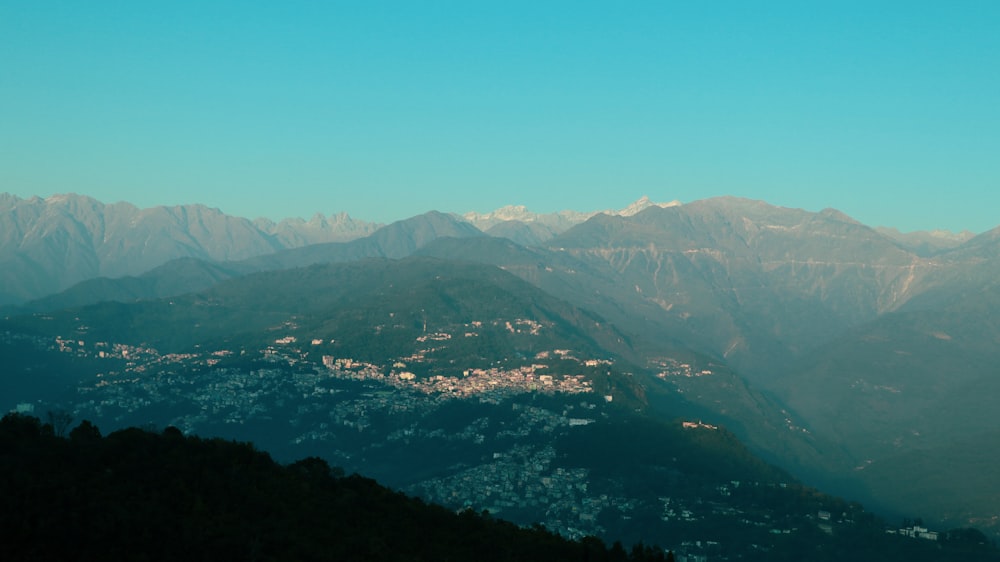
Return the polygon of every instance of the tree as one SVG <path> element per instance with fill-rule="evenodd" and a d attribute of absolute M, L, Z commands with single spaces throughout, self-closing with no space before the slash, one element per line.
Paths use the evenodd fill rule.
<path fill-rule="evenodd" d="M 67 429 L 74 419 L 72 413 L 63 409 L 58 409 L 56 410 L 49 410 L 47 413 L 47 417 L 48 423 L 52 426 L 54 434 L 58 437 L 64 437 Z"/>
<path fill-rule="evenodd" d="M 37 439 L 42 433 L 42 427 L 39 419 L 33 416 L 14 412 L 4 415 L 0 422 L 0 443 L 7 441 L 13 442 L 22 441 L 30 439 Z"/>
<path fill-rule="evenodd" d="M 608 559 L 613 562 L 623 562 L 628 559 L 628 555 L 620 541 L 615 541 L 610 549 Z"/>
<path fill-rule="evenodd" d="M 99 428 L 88 420 L 84 420 L 76 427 L 69 432 L 69 437 L 72 441 L 83 442 L 95 442 L 100 440 L 102 436 Z"/>

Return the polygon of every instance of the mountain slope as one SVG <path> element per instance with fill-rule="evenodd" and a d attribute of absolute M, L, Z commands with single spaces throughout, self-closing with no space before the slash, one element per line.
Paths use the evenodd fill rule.
<path fill-rule="evenodd" d="M 934 513 L 953 522 L 987 524 L 993 529 L 1000 493 L 986 468 L 1000 461 L 992 444 L 1000 433 L 994 414 L 994 398 L 1000 391 L 1000 379 L 996 375 L 996 365 L 1000 363 L 1000 326 L 994 314 L 1000 304 L 1000 285 L 993 280 L 973 290 L 955 292 L 951 286 L 931 290 L 899 310 L 855 329 L 806 358 L 789 371 L 781 393 L 787 404 L 801 412 L 809 412 L 810 429 L 838 442 L 853 456 L 856 472 L 885 503 L 911 512 Z"/>
<path fill-rule="evenodd" d="M 219 264 L 192 258 L 178 258 L 137 276 L 128 276 L 115 278 L 97 277 L 83 281 L 61 292 L 32 301 L 13 310 L 24 312 L 40 312 L 85 306 L 91 304 L 108 301 L 128 302 L 173 296 L 206 289 L 224 280 L 245 274 L 252 271 L 238 263 Z"/>
<path fill-rule="evenodd" d="M 7 323 L 35 333 L 59 334 L 86 333 L 88 339 L 154 347 L 166 352 L 184 352 L 206 342 L 260 345 L 270 342 L 275 330 L 310 331 L 311 337 L 355 342 L 358 347 L 380 348 L 381 337 L 390 342 L 397 341 L 396 331 L 404 337 L 395 353 L 412 352 L 417 337 L 424 331 L 423 320 L 428 315 L 442 325 L 459 325 L 483 318 L 517 315 L 550 325 L 559 340 L 591 353 L 629 354 L 629 339 L 596 317 L 552 297 L 512 275 L 494 267 L 426 258 L 411 258 L 403 261 L 371 260 L 258 273 L 226 281 L 206 291 L 172 298 L 128 304 L 109 303 L 10 319 Z M 357 321 L 393 324 L 382 335 L 359 332 L 352 327 Z"/>
<path fill-rule="evenodd" d="M 729 367 L 724 361 L 698 352 L 682 342 L 683 333 L 643 330 L 643 326 L 656 321 L 662 310 L 658 304 L 633 296 L 641 293 L 622 288 L 624 281 L 611 266 L 597 261 L 582 261 L 569 252 L 534 247 L 526 248 L 507 240 L 491 238 L 472 239 L 440 239 L 424 247 L 417 254 L 453 258 L 497 265 L 548 292 L 587 310 L 600 310 L 602 317 L 615 326 L 631 326 L 633 330 L 626 330 L 635 362 L 657 375 L 644 381 L 650 411 L 655 415 L 678 415 L 677 393 L 682 393 L 688 403 L 686 414 L 729 427 L 757 453 L 790 470 L 826 482 L 830 471 L 841 464 L 839 447 L 803 432 L 800 419 Z"/>
<path fill-rule="evenodd" d="M 550 241 L 550 247 L 562 249 L 584 262 L 609 264 L 621 278 L 616 301 L 653 303 L 662 310 L 641 327 L 641 331 L 681 336 L 689 346 L 726 359 L 749 374 L 765 377 L 775 358 L 792 356 L 826 341 L 848 327 L 866 321 L 905 302 L 910 278 L 934 267 L 874 231 L 834 211 L 815 213 L 775 207 L 760 202 L 730 198 L 718 198 L 665 209 L 652 208 L 630 218 L 596 217 Z"/>

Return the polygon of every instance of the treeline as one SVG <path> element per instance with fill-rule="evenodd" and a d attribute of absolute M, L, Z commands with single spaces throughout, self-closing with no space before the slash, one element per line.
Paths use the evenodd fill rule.
<path fill-rule="evenodd" d="M 594 537 L 571 542 L 539 526 L 525 528 L 470 511 L 457 513 L 390 490 L 369 479 L 344 473 L 314 456 L 283 467 L 250 444 L 186 436 L 173 427 L 157 432 L 132 428 L 102 436 L 98 428 L 86 420 L 66 434 L 67 423 L 43 423 L 36 417 L 11 413 L 0 419 L 0 528 L 5 538 L 0 544 L 0 559 L 7 561 L 47 560 L 284 560 L 587 561 L 666 560 L 672 557 L 659 549 L 638 545 L 627 550 L 617 543 L 610 548 Z"/>

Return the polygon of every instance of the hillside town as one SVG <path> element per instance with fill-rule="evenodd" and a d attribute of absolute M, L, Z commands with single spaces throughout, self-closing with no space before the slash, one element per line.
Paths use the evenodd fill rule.
<path fill-rule="evenodd" d="M 233 426 L 287 419 L 289 447 L 320 448 L 347 467 L 383 450 L 425 443 L 455 443 L 474 453 L 457 459 L 445 475 L 407 476 L 406 471 L 384 475 L 407 492 L 452 508 L 482 510 L 517 521 L 539 520 L 564 536 L 576 538 L 607 533 L 610 525 L 653 511 L 666 528 L 684 531 L 720 517 L 737 522 L 748 530 L 778 537 L 799 532 L 799 523 L 774 520 L 762 512 L 741 508 L 734 500 L 766 484 L 737 481 L 643 500 L 599 480 L 589 469 L 569 464 L 552 444 L 556 437 L 600 421 L 602 409 L 615 397 L 598 393 L 583 370 L 614 367 L 612 360 L 578 357 L 580 353 L 565 348 L 540 351 L 519 365 L 469 366 L 453 377 L 426 371 L 434 346 L 446 345 L 452 337 L 477 337 L 437 330 L 418 337 L 418 350 L 379 364 L 323 352 L 331 342 L 328 338 L 281 335 L 259 350 L 216 349 L 164 354 L 150 347 L 64 337 L 50 340 L 6 332 L 0 338 L 86 359 L 107 367 L 80 385 L 71 413 L 80 418 L 112 419 L 128 424 L 150 407 L 172 411 L 169 423 L 190 434 L 220 423 Z M 725 559 L 721 543 L 710 536 L 672 545 L 680 560 Z M 443 426 L 425 422 L 448 403 L 473 401 L 489 409 Z M 677 361 L 662 361 L 659 378 L 708 376 L 712 372 Z M 849 513 L 835 516 L 820 509 L 809 517 L 821 531 L 832 533 L 837 526 L 852 524 Z M 699 420 L 679 420 L 686 431 L 719 431 L 719 426 Z M 933 540 L 934 533 L 918 526 L 898 531 L 901 535 Z M 517 321 L 504 323 L 506 328 L 538 333 L 540 326 Z M 524 402 L 530 396 L 558 399 L 550 403 Z M 577 372 L 558 372 L 552 366 L 577 365 Z M 364 435 L 360 445 L 349 445 L 347 435 Z M 31 412 L 33 404 L 19 404 L 16 409 Z M 766 552 L 765 541 L 752 546 Z"/>

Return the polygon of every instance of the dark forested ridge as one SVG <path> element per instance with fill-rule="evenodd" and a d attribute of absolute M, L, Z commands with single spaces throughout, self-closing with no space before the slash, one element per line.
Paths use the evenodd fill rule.
<path fill-rule="evenodd" d="M 0 520 L 6 538 L 0 549 L 3 560 L 417 560 L 671 560 L 674 553 L 639 544 L 627 550 L 619 542 L 610 547 L 594 537 L 571 542 L 537 525 L 526 529 L 473 511 L 454 512 L 390 490 L 359 475 L 348 475 L 313 456 L 282 467 L 250 444 L 186 436 L 172 426 L 160 432 L 131 428 L 102 436 L 98 428 L 86 420 L 67 433 L 68 418 L 43 424 L 35 417 L 12 413 L 0 420 L 0 493 L 4 499 Z M 784 560 L 997 560 L 996 551 L 975 531 L 952 532 L 937 544 L 882 534 L 874 527 L 859 527 L 859 532 L 836 541 L 821 534 L 782 545 L 768 553 L 728 553 L 711 559 Z"/>
<path fill-rule="evenodd" d="M 160 433 L 131 428 L 102 437 L 97 427 L 85 421 L 60 439 L 52 426 L 27 415 L 9 414 L 0 421 L 0 467 L 3 502 L 0 519 L 6 538 L 0 548 L 2 560 L 368 560 L 664 560 L 665 553 L 641 546 L 627 555 L 620 545 L 608 549 L 599 539 L 568 541 L 539 527 L 525 529 L 469 510 L 458 514 L 387 489 L 370 479 L 343 473 L 314 456 L 283 467 L 249 444 L 184 436 L 172 427 Z"/>

